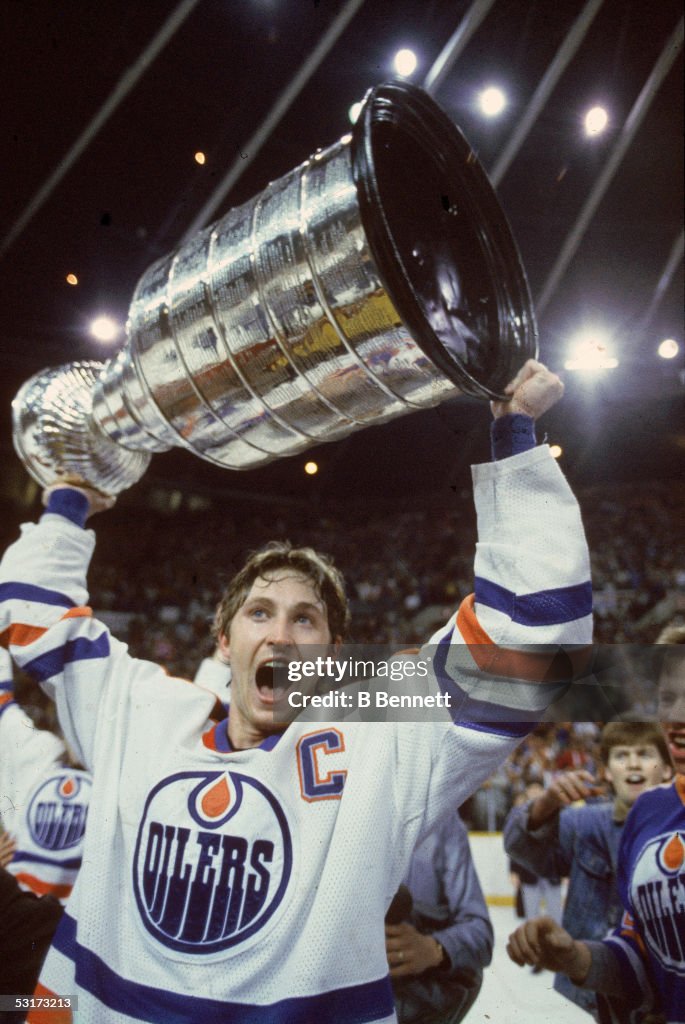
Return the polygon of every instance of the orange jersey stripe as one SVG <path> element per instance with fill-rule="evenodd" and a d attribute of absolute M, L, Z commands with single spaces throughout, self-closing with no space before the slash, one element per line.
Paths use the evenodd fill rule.
<path fill-rule="evenodd" d="M 59 1007 L 51 1007 L 45 1009 L 37 1008 L 32 1010 L 26 1019 L 28 1024 L 73 1024 L 73 1013 L 71 1009 Z M 35 997 L 50 999 L 59 1001 L 59 995 L 45 987 L 39 982 L 36 987 L 34 994 Z"/>
<path fill-rule="evenodd" d="M 92 617 L 93 613 L 92 608 L 88 606 L 78 606 L 70 609 L 62 615 L 60 621 L 64 619 L 84 617 Z"/>
<path fill-rule="evenodd" d="M 51 895 L 57 898 L 65 898 L 70 895 L 73 886 L 69 884 L 53 884 L 45 882 L 29 874 L 23 873 L 15 875 L 16 880 L 23 885 L 29 888 L 38 895 Z"/>
<path fill-rule="evenodd" d="M 0 634 L 0 642 L 2 646 L 7 647 L 11 644 L 15 646 L 28 646 L 43 635 L 47 631 L 46 627 L 31 626 L 26 624 L 19 623 L 15 623 Z"/>
<path fill-rule="evenodd" d="M 681 774 L 677 774 L 675 782 L 675 787 L 676 791 L 680 797 L 681 801 L 685 804 L 685 775 Z"/>
<path fill-rule="evenodd" d="M 588 663 L 592 648 L 580 648 L 576 651 L 532 652 L 510 650 L 498 647 L 479 623 L 475 611 L 475 596 L 471 593 L 461 604 L 457 614 L 456 624 L 476 664 L 481 671 L 530 682 L 562 682 L 567 681 L 582 670 Z"/>
<path fill-rule="evenodd" d="M 48 627 L 40 626 L 34 626 L 22 623 L 14 623 L 0 634 L 0 645 L 6 648 L 10 645 L 22 647 L 27 646 L 39 639 L 47 632 Z M 79 606 L 69 610 L 61 616 L 59 621 L 71 618 L 92 617 L 92 609 L 87 606 Z"/>

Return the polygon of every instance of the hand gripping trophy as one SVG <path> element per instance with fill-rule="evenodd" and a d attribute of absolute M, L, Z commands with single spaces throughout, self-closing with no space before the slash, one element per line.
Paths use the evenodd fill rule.
<path fill-rule="evenodd" d="M 108 363 L 77 362 L 38 373 L 21 388 L 13 403 L 14 445 L 31 476 L 44 485 L 61 476 L 113 496 L 136 482 L 145 471 L 152 453 L 180 446 L 215 464 L 243 470 L 462 394 L 496 398 L 526 359 L 536 354 L 536 325 L 526 278 L 511 232 L 486 176 L 459 130 L 423 90 L 397 81 L 370 90 L 352 133 L 315 156 L 151 266 L 139 281 L 130 307 L 127 345 Z"/>

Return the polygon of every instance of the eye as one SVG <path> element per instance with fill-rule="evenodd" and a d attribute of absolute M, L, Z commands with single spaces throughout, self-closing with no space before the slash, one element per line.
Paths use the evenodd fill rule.
<path fill-rule="evenodd" d="M 300 613 L 296 618 L 296 622 L 300 624 L 312 625 L 312 620 L 311 616 L 305 613 Z"/>
<path fill-rule="evenodd" d="M 250 612 L 250 616 L 254 619 L 260 620 L 267 617 L 267 612 L 265 608 L 259 607 L 254 607 Z"/>

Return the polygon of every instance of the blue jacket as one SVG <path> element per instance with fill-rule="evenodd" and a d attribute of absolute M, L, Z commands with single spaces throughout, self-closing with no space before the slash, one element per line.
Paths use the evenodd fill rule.
<path fill-rule="evenodd" d="M 553 815 L 536 830 L 528 829 L 529 803 L 513 809 L 508 816 L 504 829 L 504 843 L 507 854 L 540 876 L 550 878 L 564 876 L 570 880 L 561 924 L 575 939 L 602 940 L 619 922 L 623 911 L 616 881 L 619 846 L 623 823 L 615 820 L 613 802 L 601 802 L 568 807 Z M 596 1013 L 596 998 L 593 992 L 577 988 L 565 975 L 556 974 L 554 988 L 590 1013 Z"/>
<path fill-rule="evenodd" d="M 425 1021 L 461 1019 L 480 989 L 483 968 L 491 962 L 494 938 L 492 926 L 470 851 L 467 832 L 458 814 L 454 811 L 420 841 L 415 848 L 405 883 L 413 898 L 413 907 L 408 920 L 422 934 L 431 934 L 442 944 L 450 964 L 417 976 L 395 981 L 393 987 L 399 1024 Z"/>

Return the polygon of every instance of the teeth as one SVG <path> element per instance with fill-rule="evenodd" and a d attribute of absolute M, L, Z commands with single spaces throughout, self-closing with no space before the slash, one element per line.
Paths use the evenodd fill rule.
<path fill-rule="evenodd" d="M 264 663 L 258 666 L 256 673 L 256 681 L 258 689 L 272 691 L 276 699 L 283 694 L 285 688 L 281 686 L 275 687 L 275 678 L 276 672 L 286 670 L 288 666 L 288 661 L 276 660 L 272 660 Z"/>

